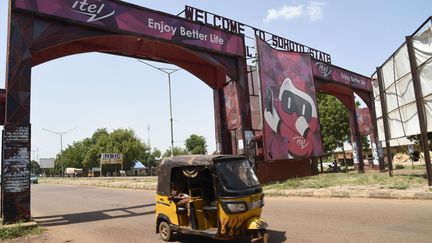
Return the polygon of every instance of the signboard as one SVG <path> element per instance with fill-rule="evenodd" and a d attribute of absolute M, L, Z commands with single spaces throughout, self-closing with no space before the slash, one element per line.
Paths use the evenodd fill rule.
<path fill-rule="evenodd" d="M 371 134 L 372 132 L 372 124 L 369 109 L 367 108 L 358 108 L 360 109 L 356 109 L 357 123 L 358 121 L 359 131 L 361 136 L 366 136 Z"/>
<path fill-rule="evenodd" d="M 92 172 L 100 172 L 101 170 L 101 169 L 97 167 L 93 167 L 92 170 Z"/>
<path fill-rule="evenodd" d="M 330 64 L 313 60 L 312 65 L 313 74 L 314 76 L 322 79 L 339 83 L 352 87 L 365 90 L 371 92 L 372 92 L 372 87 L 370 78 L 354 73 Z"/>
<path fill-rule="evenodd" d="M 277 49 L 288 51 L 307 53 L 314 59 L 320 61 L 320 62 L 331 63 L 331 56 L 326 53 L 296 42 L 265 31 L 216 14 L 212 13 L 193 7 L 186 5 L 184 10 L 186 19 L 197 22 L 197 23 L 209 25 L 236 34 L 245 35 L 246 31 L 252 32 L 251 37 L 257 37 L 264 41 L 270 40 L 270 45 Z M 256 48 L 247 46 L 246 55 L 251 58 L 255 57 L 253 50 Z"/>
<path fill-rule="evenodd" d="M 123 164 L 123 158 L 122 154 L 118 153 L 102 153 L 101 156 L 101 164 Z"/>
<path fill-rule="evenodd" d="M 97 26 L 110 29 L 113 31 L 127 32 L 171 41 L 176 43 L 195 46 L 231 55 L 241 56 L 245 56 L 244 40 L 243 36 L 184 20 L 183 18 L 154 11 L 130 4 L 117 1 L 101 0 L 15 0 L 13 7 L 17 9 L 29 11 L 44 15 L 49 15 L 81 23 L 86 25 Z"/>
<path fill-rule="evenodd" d="M 30 170 L 29 172 L 30 152 L 29 150 L 30 146 L 30 127 L 26 126 L 6 126 L 5 129 L 3 141 L 3 156 L 2 185 L 5 192 L 10 193 L 18 193 L 30 190 L 29 179 Z"/>
<path fill-rule="evenodd" d="M 40 168 L 45 169 L 55 168 L 54 167 L 54 159 L 52 158 L 40 158 L 39 160 Z"/>
<path fill-rule="evenodd" d="M 259 39 L 257 40 L 258 54 L 258 70 L 261 86 L 264 122 L 264 134 L 265 152 L 267 160 L 284 160 L 289 159 L 317 157 L 322 155 L 322 148 L 315 90 L 311 67 L 311 58 L 308 54 L 282 51 L 276 50 L 263 41 Z"/>

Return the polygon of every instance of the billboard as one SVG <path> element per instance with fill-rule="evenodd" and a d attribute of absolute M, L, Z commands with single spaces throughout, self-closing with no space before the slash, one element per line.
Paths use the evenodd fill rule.
<path fill-rule="evenodd" d="M 312 60 L 312 70 L 314 76 L 321 79 L 338 83 L 343 84 L 350 87 L 367 91 L 372 91 L 372 87 L 371 83 L 370 78 L 366 77 L 344 69 L 333 65 L 315 60 Z"/>
<path fill-rule="evenodd" d="M 54 167 L 54 159 L 52 158 L 40 158 L 39 160 L 40 168 L 45 169 L 55 168 Z"/>
<path fill-rule="evenodd" d="M 382 77 L 380 81 L 377 74 L 373 75 L 374 94 L 378 127 L 379 140 L 383 141 L 386 139 L 384 135 L 384 123 L 387 123 L 389 128 L 389 139 L 396 139 L 414 135 L 420 134 L 419 118 L 416 101 L 417 102 L 414 85 L 407 41 L 401 45 L 401 47 L 378 69 Z M 421 92 L 419 95 L 423 99 L 423 103 L 427 122 L 427 131 L 432 132 L 432 84 L 432 27 L 428 26 L 420 31 L 412 37 L 414 53 L 414 61 L 417 65 L 417 72 L 420 80 Z M 381 106 L 384 106 L 387 110 L 387 114 L 382 114 Z M 380 92 L 384 94 L 385 99 L 381 101 L 380 96 Z M 379 90 L 379 81 L 382 85 L 383 90 Z M 383 116 L 386 115 L 387 119 Z"/>
<path fill-rule="evenodd" d="M 48 1 L 44 0 L 14 0 L 12 6 L 18 10 L 30 11 L 43 15 L 49 15 L 91 26 L 97 26 L 117 31 L 126 32 L 167 40 L 181 44 L 190 45 L 208 49 L 227 54 L 239 56 L 245 56 L 244 38 L 240 35 L 231 33 L 214 28 L 191 22 L 179 17 L 158 12 L 117 1 L 103 0 L 52 0 Z"/>
<path fill-rule="evenodd" d="M 358 108 L 357 110 L 356 108 L 357 123 L 358 121 L 359 131 L 361 136 L 366 136 L 371 134 L 372 132 L 372 124 L 369 109 L 367 108 Z"/>
<path fill-rule="evenodd" d="M 258 56 L 258 71 L 261 84 L 262 102 L 262 107 L 264 119 L 264 134 L 265 152 L 267 160 L 280 160 L 315 157 L 322 155 L 322 148 L 315 90 L 311 64 L 311 58 L 309 54 L 282 51 L 276 50 L 263 41 L 257 38 Z"/>
<path fill-rule="evenodd" d="M 122 164 L 123 162 L 123 155 L 120 153 L 102 153 L 101 156 L 101 163 L 104 164 Z"/>

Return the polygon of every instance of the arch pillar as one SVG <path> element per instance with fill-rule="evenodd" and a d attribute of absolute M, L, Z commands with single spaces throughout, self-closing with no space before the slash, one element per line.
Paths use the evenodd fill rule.
<path fill-rule="evenodd" d="M 8 41 L 8 47 L 13 43 L 13 48 L 8 49 L 7 55 L 8 63 L 6 73 L 6 111 L 3 135 L 2 174 L 2 199 L 1 203 L 3 216 L 3 223 L 12 223 L 21 220 L 30 222 L 30 153 L 31 149 L 30 102 L 31 74 L 32 60 L 32 17 L 25 16 L 20 14 L 12 14 L 10 17 L 10 23 Z"/>

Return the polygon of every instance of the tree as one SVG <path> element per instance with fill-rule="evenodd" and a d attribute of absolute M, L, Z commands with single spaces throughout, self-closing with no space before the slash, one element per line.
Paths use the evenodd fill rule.
<path fill-rule="evenodd" d="M 349 116 L 348 112 L 346 108 L 336 97 L 320 93 L 318 93 L 317 96 L 321 129 L 322 138 L 323 144 L 323 148 L 325 153 L 332 153 L 338 147 L 343 146 L 343 143 L 350 140 L 351 137 L 349 120 Z"/>
<path fill-rule="evenodd" d="M 91 138 L 87 138 L 81 141 L 75 142 L 62 152 L 61 156 L 57 156 L 56 163 L 56 171 L 58 172 L 63 162 L 64 167 L 84 168 L 85 170 L 89 170 L 94 167 L 99 167 L 101 153 L 119 153 L 123 154 L 123 169 L 127 170 L 131 168 L 135 160 L 139 160 L 150 163 L 154 162 L 155 158 L 160 157 L 160 152 L 156 149 L 150 150 L 136 135 L 132 129 L 117 129 L 110 133 L 105 128 L 96 130 Z M 104 165 L 104 171 L 114 171 L 119 169 L 119 165 Z"/>
<path fill-rule="evenodd" d="M 34 160 L 31 160 L 31 168 L 30 172 L 33 174 L 36 174 L 37 175 L 42 173 L 42 168 L 41 170 L 40 166 L 38 162 Z"/>
<path fill-rule="evenodd" d="M 142 163 L 143 161 L 145 165 L 151 167 L 155 167 L 156 165 L 156 159 L 160 158 L 161 157 L 161 153 L 159 149 L 155 148 L 151 149 L 148 145 L 144 145 L 144 153 L 142 157 Z"/>
<path fill-rule="evenodd" d="M 421 144 L 421 136 L 419 133 L 418 135 L 414 135 L 406 137 L 412 142 L 413 142 L 418 145 L 419 144 Z M 429 146 L 429 150 L 432 150 L 432 132 L 428 132 L 427 134 L 427 138 Z"/>
<path fill-rule="evenodd" d="M 199 136 L 195 134 L 192 134 L 185 142 L 185 146 L 187 150 L 190 154 L 206 154 L 207 152 L 207 147 L 206 140 L 203 136 Z"/>
<path fill-rule="evenodd" d="M 186 149 L 179 147 L 175 146 L 173 149 L 173 152 L 174 156 L 183 155 L 187 155 L 188 153 Z M 171 149 L 167 149 L 162 156 L 164 158 L 171 157 Z"/>

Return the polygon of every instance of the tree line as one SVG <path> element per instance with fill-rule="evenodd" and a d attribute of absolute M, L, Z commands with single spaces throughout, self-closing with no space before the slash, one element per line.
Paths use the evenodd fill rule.
<path fill-rule="evenodd" d="M 138 138 L 134 130 L 121 128 L 115 130 L 110 133 L 104 128 L 95 131 L 92 136 L 81 141 L 77 141 L 70 145 L 55 158 L 55 168 L 47 173 L 59 175 L 63 164 L 63 168 L 73 167 L 74 168 L 82 168 L 87 171 L 94 167 L 99 167 L 101 153 L 119 153 L 123 154 L 123 168 L 127 170 L 134 166 L 134 161 L 139 160 L 146 166 L 155 167 L 158 160 L 167 157 L 171 157 L 171 149 L 167 149 L 163 154 L 159 149 L 151 147 Z M 318 93 L 317 97 L 322 138 L 324 152 L 326 156 L 332 156 L 337 147 L 342 147 L 345 142 L 351 143 L 351 134 L 348 111 L 342 103 L 334 96 Z M 177 146 L 173 148 L 174 155 L 199 154 L 207 154 L 207 148 L 206 139 L 202 136 L 192 134 L 185 142 L 185 147 Z M 104 165 L 104 171 L 113 171 L 118 170 L 119 165 Z M 369 144 L 366 137 L 361 137 L 363 149 L 369 149 Z M 37 173 L 38 167 L 37 162 L 33 161 L 32 164 L 33 172 Z"/>
<path fill-rule="evenodd" d="M 107 129 L 103 128 L 95 131 L 92 136 L 81 141 L 77 141 L 70 145 L 63 151 L 56 156 L 54 163 L 54 169 L 47 171 L 48 174 L 61 175 L 61 169 L 70 167 L 75 168 L 82 168 L 86 171 L 90 171 L 94 167 L 99 167 L 102 153 L 121 153 L 123 156 L 123 169 L 128 170 L 133 167 L 136 160 L 140 161 L 146 166 L 151 167 L 155 167 L 158 160 L 171 156 L 171 151 L 169 148 L 162 154 L 160 150 L 145 143 L 137 136 L 134 130 L 121 128 L 110 132 Z M 207 154 L 207 149 L 206 138 L 193 134 L 185 141 L 185 148 L 179 147 L 174 147 L 174 155 L 195 154 Z M 120 169 L 119 165 L 104 165 L 103 170 L 112 172 Z M 35 169 L 38 169 L 37 163 L 32 163 L 33 168 L 31 171 L 37 173 Z"/>

